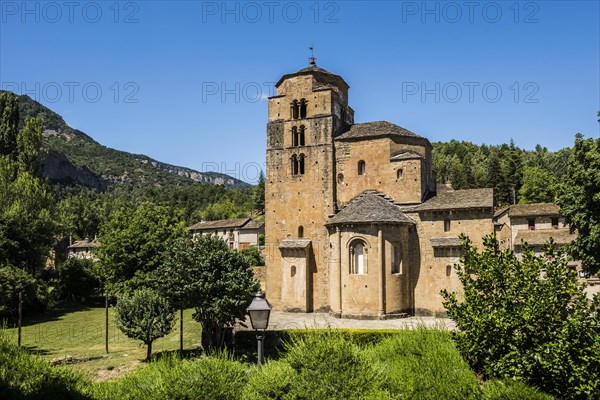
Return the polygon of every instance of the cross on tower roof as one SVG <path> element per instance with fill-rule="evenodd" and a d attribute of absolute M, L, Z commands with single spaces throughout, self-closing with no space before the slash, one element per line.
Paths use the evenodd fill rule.
<path fill-rule="evenodd" d="M 314 55 L 314 48 L 312 44 L 309 48 L 309 49 L 311 52 L 311 56 L 309 58 L 309 64 L 312 66 L 316 66 L 316 57 Z"/>

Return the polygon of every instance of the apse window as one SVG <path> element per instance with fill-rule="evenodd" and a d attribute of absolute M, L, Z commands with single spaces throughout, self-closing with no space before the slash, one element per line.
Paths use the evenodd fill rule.
<path fill-rule="evenodd" d="M 358 162 L 358 175 L 365 175 L 366 173 L 366 166 L 365 161 L 362 160 Z"/>
<path fill-rule="evenodd" d="M 358 241 L 354 241 L 350 248 L 350 273 L 353 274 L 361 275 L 366 273 L 366 249 L 365 244 L 360 240 L 356 240 Z"/>
<path fill-rule="evenodd" d="M 391 273 L 394 274 L 402 274 L 402 263 L 401 250 L 399 245 L 394 245 L 391 249 Z"/>

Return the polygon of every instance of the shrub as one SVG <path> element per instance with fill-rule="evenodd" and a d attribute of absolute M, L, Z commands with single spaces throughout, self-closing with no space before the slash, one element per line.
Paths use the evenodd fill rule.
<path fill-rule="evenodd" d="M 522 382 L 510 379 L 506 379 L 501 381 L 496 380 L 487 381 L 483 387 L 483 400 L 550 400 L 555 399 L 551 396 L 541 392 L 537 389 L 529 386 Z"/>
<path fill-rule="evenodd" d="M 151 355 L 153 341 L 166 335 L 173 329 L 175 317 L 174 310 L 168 301 L 155 290 L 145 288 L 136 290 L 131 295 L 125 294 L 119 299 L 116 308 L 117 325 L 122 332 L 130 338 L 142 340 L 147 347 L 147 360 L 149 360 Z"/>
<path fill-rule="evenodd" d="M 151 363 L 135 371 L 119 381 L 103 383 L 96 386 L 94 394 L 98 400 L 128 399 L 154 400 L 175 399 L 198 400 L 202 399 L 227 400 L 239 398 L 246 381 L 246 374 L 244 365 L 231 359 L 225 352 L 191 361 L 187 360 L 180 360 L 176 357 L 167 357 Z"/>
<path fill-rule="evenodd" d="M 70 258 L 58 267 L 60 299 L 84 303 L 94 296 L 98 294 L 101 287 L 101 281 L 96 272 L 96 269 L 93 260 L 85 259 Z"/>
<path fill-rule="evenodd" d="M 459 265 L 455 266 L 464 291 L 460 298 L 457 293 L 442 292 L 449 315 L 456 323 L 457 329 L 453 334 L 458 349 L 475 371 L 483 373 L 486 378 L 498 378 L 513 377 L 528 383 L 560 398 L 586 398 L 599 395 L 600 387 L 600 296 L 595 296 L 594 301 L 590 303 L 575 273 L 568 268 L 566 259 L 555 253 L 550 242 L 545 257 L 536 257 L 531 249 L 526 249 L 520 261 L 511 250 L 501 251 L 494 236 L 489 236 L 484 239 L 485 248 L 480 254 L 465 236 L 462 240 L 464 254 Z"/>
<path fill-rule="evenodd" d="M 241 254 L 246 260 L 250 266 L 265 266 L 265 261 L 261 255 L 259 248 L 255 246 L 252 246 L 240 251 Z"/>
<path fill-rule="evenodd" d="M 0 331 L 0 398 L 13 400 L 26 399 L 85 399 L 84 393 L 88 388 L 89 383 L 83 375 L 65 367 L 52 367 L 49 363 L 37 356 L 30 355 L 27 351 L 10 342 L 6 336 L 4 331 Z"/>
<path fill-rule="evenodd" d="M 297 373 L 286 361 L 268 361 L 263 365 L 261 369 L 257 369 L 253 373 L 249 375 L 248 382 L 242 397 L 245 400 L 289 400 L 297 398 L 291 391 Z"/>

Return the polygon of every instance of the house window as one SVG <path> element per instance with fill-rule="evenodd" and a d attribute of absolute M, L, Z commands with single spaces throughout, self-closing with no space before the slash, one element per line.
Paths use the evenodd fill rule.
<path fill-rule="evenodd" d="M 397 176 L 397 179 L 402 179 L 403 177 L 403 169 L 399 168 L 396 172 Z"/>
<path fill-rule="evenodd" d="M 303 226 L 299 226 L 298 229 L 298 238 L 303 238 L 304 236 L 304 230 Z"/>
<path fill-rule="evenodd" d="M 297 146 L 298 146 L 299 137 L 298 134 L 298 128 L 294 126 L 293 128 L 292 126 L 292 146 L 296 147 Z"/>
<path fill-rule="evenodd" d="M 450 231 L 451 223 L 450 219 L 445 219 L 444 222 L 444 232 L 448 232 Z"/>
<path fill-rule="evenodd" d="M 552 218 L 552 228 L 557 229 L 558 229 L 559 225 L 559 218 Z"/>
<path fill-rule="evenodd" d="M 356 274 L 360 275 L 366 273 L 366 246 L 362 240 L 355 240 L 350 247 L 350 274 Z"/>
<path fill-rule="evenodd" d="M 303 125 L 301 125 L 299 131 L 299 144 L 300 146 L 304 146 L 305 144 L 305 126 Z"/>
<path fill-rule="evenodd" d="M 366 166 L 365 161 L 362 160 L 358 162 L 358 175 L 365 175 L 366 171 Z"/>
<path fill-rule="evenodd" d="M 535 219 L 529 219 L 528 222 L 528 229 L 531 230 L 535 230 Z"/>

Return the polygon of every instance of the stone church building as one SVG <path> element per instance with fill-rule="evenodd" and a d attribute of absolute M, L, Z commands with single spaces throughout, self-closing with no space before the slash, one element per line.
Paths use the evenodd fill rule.
<path fill-rule="evenodd" d="M 277 94 L 268 101 L 265 243 L 266 247 L 266 294 L 275 309 L 304 312 L 327 312 L 340 317 L 381 318 L 405 315 L 444 315 L 440 289 L 459 290 L 460 283 L 452 267 L 460 257 L 459 234 L 466 233 L 475 244 L 481 246 L 482 236 L 494 232 L 493 189 L 455 190 L 437 187 L 432 172 L 432 147 L 428 139 L 388 122 L 354 123 L 354 112 L 348 101 L 348 85 L 342 77 L 313 65 L 283 76 L 276 84 Z"/>

